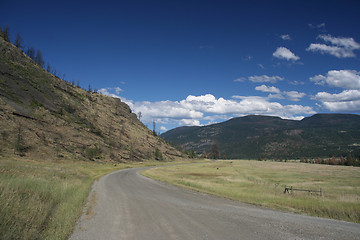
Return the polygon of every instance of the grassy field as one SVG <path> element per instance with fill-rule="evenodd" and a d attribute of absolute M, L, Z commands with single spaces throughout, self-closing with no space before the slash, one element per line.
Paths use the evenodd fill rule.
<path fill-rule="evenodd" d="M 93 182 L 102 175 L 120 169 L 150 165 L 161 164 L 158 162 L 123 164 L 98 163 L 79 161 L 53 161 L 55 162 L 25 160 L 21 158 L 19 159 L 0 159 L 0 239 L 4 240 L 9 239 L 67 239 L 71 233 L 77 220 L 81 215 L 85 203 Z"/>
<path fill-rule="evenodd" d="M 296 162 L 268 162 L 239 160 L 229 161 L 230 160 L 207 163 L 202 163 L 187 165 L 171 166 L 151 169 L 142 173 L 146 176 L 177 185 L 243 202 L 265 207 L 286 211 L 353 222 L 360 223 L 360 168 L 339 166 L 335 166 L 312 164 L 307 164 Z M 284 189 L 285 185 L 301 189 L 308 189 L 317 190 L 322 189 L 323 194 L 311 193 L 294 191 L 293 194 L 284 194 Z"/>

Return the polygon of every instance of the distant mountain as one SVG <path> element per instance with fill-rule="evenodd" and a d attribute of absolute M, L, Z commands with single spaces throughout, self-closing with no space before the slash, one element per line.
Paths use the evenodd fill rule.
<path fill-rule="evenodd" d="M 349 154 L 360 156 L 360 116 L 349 114 L 317 114 L 310 117 L 305 118 L 300 121 L 294 120 L 287 120 L 277 117 L 252 115 L 236 118 L 220 123 L 206 126 L 196 127 L 182 127 L 171 130 L 162 134 L 161 137 L 175 145 L 187 150 L 193 149 L 201 155 L 204 151 L 208 153 L 213 145 L 217 144 L 222 157 L 234 159 L 240 158 L 257 159 L 257 158 L 288 159 L 306 157 L 310 158 L 317 157 L 345 156 Z"/>
<path fill-rule="evenodd" d="M 86 91 L 49 73 L 9 42 L 5 41 L 0 33 L 0 156 L 10 156 L 15 154 L 35 159 L 77 159 L 84 160 L 89 159 L 97 161 L 140 161 L 162 157 L 168 160 L 181 157 L 181 153 L 169 145 L 161 138 L 153 135 L 151 131 L 142 124 L 128 106 L 119 99 L 106 96 L 93 92 Z"/>

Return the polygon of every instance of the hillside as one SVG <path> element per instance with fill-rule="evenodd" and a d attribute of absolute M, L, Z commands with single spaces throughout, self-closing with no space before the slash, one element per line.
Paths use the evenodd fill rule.
<path fill-rule="evenodd" d="M 34 159 L 75 159 L 101 161 L 114 161 L 118 162 L 131 161 L 141 161 L 155 158 L 160 159 L 158 148 L 164 159 L 169 160 L 181 157 L 181 153 L 176 150 L 159 137 L 153 135 L 151 131 L 143 125 L 131 111 L 129 107 L 119 99 L 106 96 L 86 91 L 55 76 L 46 71 L 12 44 L 6 41 L 0 36 L 0 147 L 0 156 L 19 155 Z M 155 157 L 155 151 L 159 154 Z"/>
<path fill-rule="evenodd" d="M 306 157 L 311 158 L 318 157 L 346 156 L 349 154 L 360 156 L 360 116 L 348 114 L 317 114 L 299 121 L 282 119 L 278 117 L 262 116 L 257 116 L 253 115 L 231 119 L 225 122 L 220 123 L 207 126 L 195 127 L 183 127 L 174 129 L 162 134 L 161 137 L 177 146 L 186 149 L 193 149 L 200 154 L 204 152 L 209 152 L 213 144 L 217 144 L 222 157 L 234 159 L 239 158 L 243 159 L 248 158 L 254 159 L 261 158 L 271 158 L 288 159 Z"/>

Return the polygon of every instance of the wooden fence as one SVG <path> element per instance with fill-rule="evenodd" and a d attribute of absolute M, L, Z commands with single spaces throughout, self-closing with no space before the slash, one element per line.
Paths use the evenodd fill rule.
<path fill-rule="evenodd" d="M 323 193 L 321 188 L 318 190 L 301 189 L 293 188 L 293 186 L 288 187 L 285 185 L 284 195 L 286 193 L 292 194 L 294 190 L 295 191 L 305 191 L 311 193 L 319 193 L 321 197 Z"/>

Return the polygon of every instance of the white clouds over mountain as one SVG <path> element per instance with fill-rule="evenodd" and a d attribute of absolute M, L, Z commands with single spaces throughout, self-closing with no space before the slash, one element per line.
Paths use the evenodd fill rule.
<path fill-rule="evenodd" d="M 219 120 L 223 121 L 225 116 L 227 118 L 251 114 L 258 114 L 279 116 L 285 118 L 297 118 L 303 115 L 314 114 L 315 112 L 311 107 L 299 105 L 283 105 L 277 102 L 271 102 L 266 98 L 255 96 L 233 96 L 233 99 L 217 98 L 211 94 L 197 96 L 189 95 L 186 99 L 179 101 L 168 101 L 170 100 L 156 102 L 142 101 L 135 102 L 124 99 L 122 100 L 127 103 L 135 113 L 141 112 L 142 118 L 143 121 L 149 123 L 155 120 L 160 123 L 166 123 L 171 122 L 176 123 L 179 125 L 198 125 L 211 123 Z M 115 97 L 122 98 L 108 91 L 102 91 L 103 94 Z M 269 87 L 268 90 L 277 91 L 276 88 Z M 267 90 L 264 86 L 262 90 Z"/>
<path fill-rule="evenodd" d="M 315 97 L 313 98 L 321 102 L 323 106 L 331 111 L 336 111 L 334 112 L 342 111 L 349 112 L 351 111 L 356 112 L 360 112 L 360 91 L 358 90 L 344 90 L 344 91 L 338 94 L 332 94 L 325 92 L 321 92 L 317 93 Z"/>
<path fill-rule="evenodd" d="M 353 70 L 333 70 L 324 75 L 317 75 L 309 79 L 319 85 L 327 85 L 331 87 L 336 87 L 346 89 L 340 93 L 335 94 L 324 92 L 320 92 L 315 95 L 313 99 L 320 101 L 323 107 L 331 111 L 360 112 L 360 72 Z"/>

